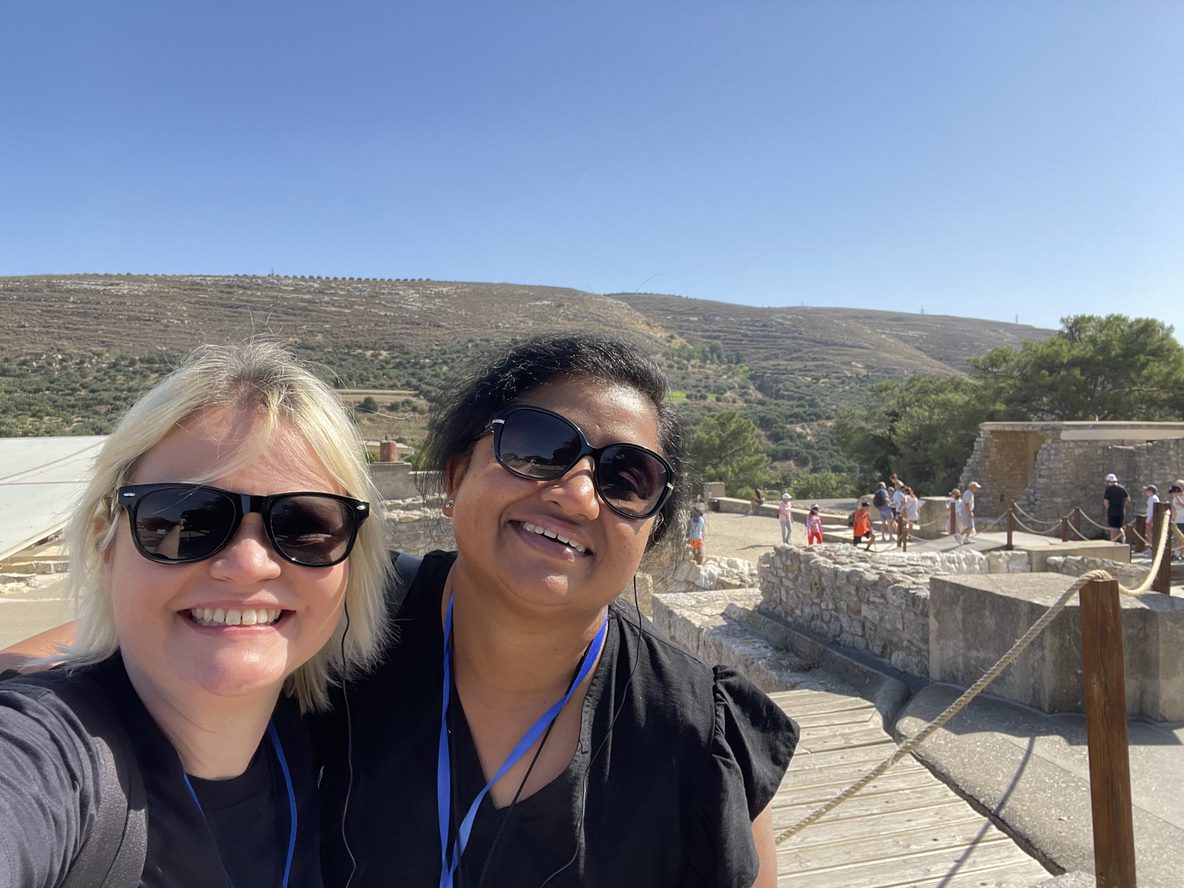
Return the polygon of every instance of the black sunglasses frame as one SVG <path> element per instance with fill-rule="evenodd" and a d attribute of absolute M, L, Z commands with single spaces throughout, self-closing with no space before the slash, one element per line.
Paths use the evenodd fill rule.
<path fill-rule="evenodd" d="M 594 488 L 600 500 L 612 511 L 626 518 L 638 520 L 645 520 L 658 513 L 674 491 L 674 470 L 668 461 L 661 455 L 643 446 L 625 442 L 615 442 L 599 447 L 592 447 L 579 426 L 561 414 L 542 407 L 520 404 L 508 407 L 496 414 L 484 431 L 493 433 L 493 454 L 500 466 L 517 477 L 534 481 L 548 481 L 561 478 L 585 457 L 590 455 L 593 467 L 592 476 Z M 518 412 L 530 412 L 544 415 L 558 420 L 571 429 L 580 446 L 578 452 L 568 465 L 557 468 L 555 472 L 544 477 L 527 474 L 516 469 L 503 459 L 501 448 L 502 432 L 508 419 Z M 603 493 L 600 480 L 600 458 L 607 451 L 614 448 L 622 448 L 643 453 L 655 460 L 665 472 L 665 484 L 655 503 L 643 513 L 635 514 L 618 507 Z"/>
<path fill-rule="evenodd" d="M 370 503 L 349 497 L 318 491 L 299 491 L 268 495 L 257 495 L 234 492 L 208 485 L 178 482 L 129 485 L 122 486 L 116 490 L 116 503 L 127 511 L 132 539 L 139 553 L 148 560 L 163 564 L 186 564 L 207 560 L 218 554 L 234 539 L 247 512 L 261 515 L 267 538 L 274 552 L 285 561 L 304 567 L 331 567 L 346 560 L 355 544 L 361 526 L 370 513 Z M 234 509 L 234 515 L 223 540 L 207 553 L 191 558 L 175 558 L 161 557 L 144 546 L 136 529 L 138 510 L 148 495 L 162 491 L 181 491 L 191 494 L 206 492 L 214 494 L 230 502 Z M 337 501 L 350 507 L 343 513 L 352 516 L 352 525 L 343 553 L 332 561 L 315 563 L 299 560 L 284 552 L 277 540 L 272 523 L 272 511 L 276 505 L 294 497 L 314 497 Z"/>

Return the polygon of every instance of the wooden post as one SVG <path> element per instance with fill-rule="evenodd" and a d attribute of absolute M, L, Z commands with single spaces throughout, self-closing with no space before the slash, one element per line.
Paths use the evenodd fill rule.
<path fill-rule="evenodd" d="M 898 531 L 898 542 L 903 551 L 907 553 L 909 530 L 909 522 L 903 516 L 899 518 Z"/>
<path fill-rule="evenodd" d="M 1005 547 L 1006 550 L 1010 551 L 1014 549 L 1013 538 L 1016 526 L 1016 517 L 1015 519 L 1016 504 L 1012 500 L 1007 512 L 1007 541 Z"/>
<path fill-rule="evenodd" d="M 1082 530 L 1082 510 L 1080 506 L 1075 506 L 1073 512 L 1073 522 L 1077 541 L 1078 540 L 1083 540 Z"/>
<path fill-rule="evenodd" d="M 1169 527 L 1169 535 L 1164 544 L 1164 550 L 1158 571 L 1152 586 L 1153 591 L 1170 595 L 1171 587 L 1171 562 L 1172 540 Z M 1171 504 L 1162 502 L 1155 505 L 1153 538 L 1153 555 L 1156 550 L 1154 546 L 1158 543 L 1164 524 L 1170 520 L 1169 508 Z"/>
<path fill-rule="evenodd" d="M 1069 521 L 1067 515 L 1061 518 L 1061 542 L 1069 542 Z"/>
<path fill-rule="evenodd" d="M 1098 888 L 1135 888 L 1136 874 L 1124 675 L 1122 622 L 1117 580 L 1086 582 L 1080 592 L 1080 606 L 1091 801 L 1094 841 L 1095 875 Z"/>

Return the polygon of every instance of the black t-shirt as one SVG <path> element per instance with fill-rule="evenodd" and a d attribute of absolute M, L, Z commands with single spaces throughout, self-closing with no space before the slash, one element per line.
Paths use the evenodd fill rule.
<path fill-rule="evenodd" d="M 147 798 L 147 856 L 141 885 L 226 888 L 229 878 L 236 886 L 280 886 L 291 832 L 288 793 L 272 744 L 266 736 L 243 776 L 217 781 L 189 778 L 204 810 L 204 818 L 187 789 L 177 753 L 140 702 L 118 655 L 89 669 L 119 711 L 137 755 Z M 92 830 L 96 807 L 99 759 L 89 736 L 68 706 L 48 688 L 25 689 L 0 680 L 0 885 L 47 886 L 59 885 L 76 853 Z M 317 802 L 308 737 L 294 700 L 282 698 L 274 719 L 293 782 L 299 832 L 288 885 L 309 888 L 320 887 Z"/>
<path fill-rule="evenodd" d="M 1104 499 L 1107 505 L 1107 516 L 1122 517 L 1125 511 L 1125 504 L 1129 496 L 1125 488 L 1118 484 L 1111 484 L 1106 487 L 1104 493 Z"/>
<path fill-rule="evenodd" d="M 759 689 L 729 669 L 711 667 L 667 641 L 612 606 L 605 648 L 584 700 L 579 747 L 565 774 L 510 808 L 497 810 L 488 797 L 482 802 L 454 884 L 459 888 L 594 886 L 750 888 L 758 867 L 750 823 L 775 794 L 796 744 L 797 728 Z M 437 759 L 442 695 L 441 595 L 453 554 L 429 554 L 392 623 L 398 639 L 377 671 L 348 686 L 348 710 L 338 698 L 331 714 L 319 717 L 322 749 L 323 858 L 326 885 L 345 885 L 357 860 L 351 886 L 438 886 L 441 855 L 436 798 Z M 453 818 L 460 818 L 486 781 L 460 706 L 453 706 Z M 352 786 L 346 749 L 352 743 Z"/>

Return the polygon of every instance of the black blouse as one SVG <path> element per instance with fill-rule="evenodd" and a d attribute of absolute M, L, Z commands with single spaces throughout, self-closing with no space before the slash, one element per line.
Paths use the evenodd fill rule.
<path fill-rule="evenodd" d="M 750 888 L 759 869 L 750 824 L 774 796 L 797 742 L 797 727 L 761 691 L 731 669 L 710 667 L 613 606 L 604 651 L 584 699 L 579 746 L 565 774 L 510 808 L 497 810 L 488 797 L 482 802 L 454 884 L 460 888 L 483 886 L 696 886 Z M 355 867 L 351 886 L 437 886 L 441 869 L 436 797 L 437 755 L 442 689 L 441 595 L 454 553 L 429 554 L 393 621 L 397 640 L 378 670 L 348 686 L 329 715 L 318 717 L 324 818 L 322 855 L 326 885 L 344 885 Z M 486 781 L 460 707 L 454 706 L 452 745 L 454 751 L 453 790 L 462 814 Z"/>

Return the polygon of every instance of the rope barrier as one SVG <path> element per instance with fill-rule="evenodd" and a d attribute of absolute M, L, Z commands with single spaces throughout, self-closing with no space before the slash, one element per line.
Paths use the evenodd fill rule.
<path fill-rule="evenodd" d="M 1039 531 L 1028 527 L 1017 518 L 1015 520 L 1017 528 L 1033 535 L 1043 535 L 1047 536 L 1051 535 L 1055 535 L 1055 532 L 1059 532 L 1059 529 L 1044 531 Z"/>
<path fill-rule="evenodd" d="M 1091 570 L 1080 576 L 1004 655 L 978 680 L 914 737 L 902 744 L 883 762 L 851 786 L 795 824 L 775 836 L 775 844 L 779 845 L 819 819 L 862 790 L 923 743 L 981 693 L 999 674 L 1016 660 L 1030 644 L 1064 608 L 1085 584 L 1093 580 L 1113 580 L 1112 576 L 1104 570 Z M 1165 521 L 1160 536 L 1156 557 L 1144 581 L 1135 589 L 1127 589 L 1119 584 L 1120 594 L 1139 595 L 1149 590 L 1159 569 L 1166 547 L 1169 523 Z"/>
<path fill-rule="evenodd" d="M 1102 530 L 1108 530 L 1109 528 L 1095 521 L 1086 513 L 1082 509 L 1081 513 L 1085 520 L 1087 521 L 1095 527 Z"/>
<path fill-rule="evenodd" d="M 1024 510 L 1017 503 L 1014 509 L 1036 524 L 1047 524 L 1051 527 L 1058 526 L 1061 519 L 1059 518 L 1049 521 L 1037 518 Z"/>

